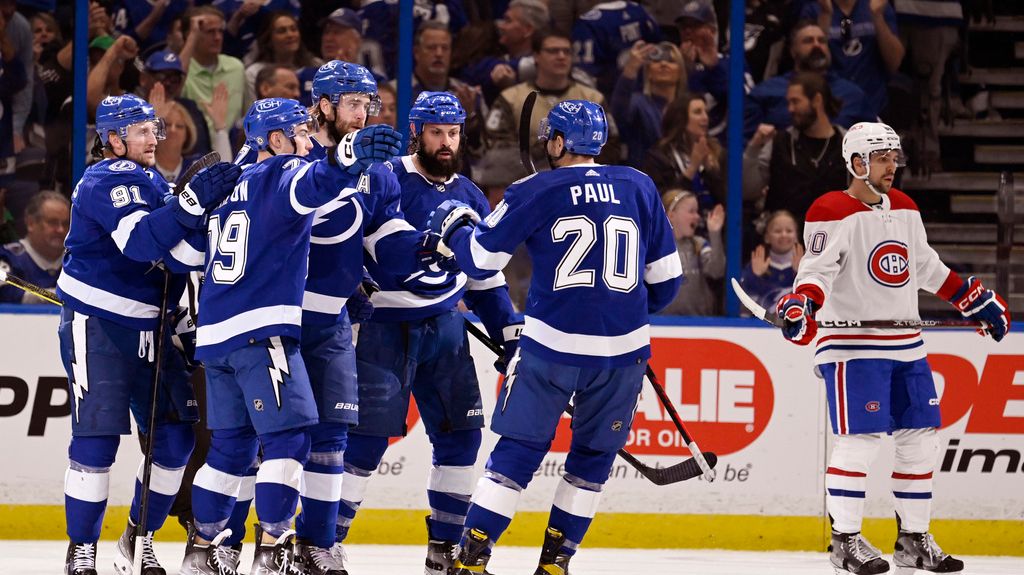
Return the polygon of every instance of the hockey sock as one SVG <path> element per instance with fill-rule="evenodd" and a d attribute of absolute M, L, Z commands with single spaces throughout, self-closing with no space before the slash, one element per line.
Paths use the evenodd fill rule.
<path fill-rule="evenodd" d="M 195 443 L 195 438 L 191 424 L 177 423 L 157 425 L 153 442 L 153 455 L 147 511 L 144 530 L 154 532 L 162 526 L 170 510 L 181 484 L 187 463 Z M 135 491 L 130 510 L 130 520 L 137 525 L 139 521 L 141 496 L 145 459 L 140 464 L 135 485 Z"/>
<path fill-rule="evenodd" d="M 329 548 L 334 543 L 344 467 L 343 462 L 344 451 L 347 437 L 348 425 L 342 423 L 322 422 L 311 428 L 311 451 L 309 459 L 303 470 L 303 479 L 300 492 L 302 511 L 296 519 L 296 530 L 298 536 L 313 543 L 316 547 Z"/>
<path fill-rule="evenodd" d="M 895 448 L 895 461 L 892 476 L 892 488 L 896 512 L 901 521 L 901 529 L 911 532 L 921 533 L 929 531 L 933 475 L 939 449 L 939 442 L 935 428 L 897 430 L 893 433 Z"/>
<path fill-rule="evenodd" d="M 458 541 L 461 537 L 473 489 L 475 472 L 473 467 L 481 441 L 482 435 L 481 430 L 476 429 L 445 433 L 431 434 L 430 438 L 434 451 L 427 493 L 432 515 L 428 520 L 430 538 L 448 541 Z"/>
<path fill-rule="evenodd" d="M 310 448 L 310 435 L 306 428 L 292 429 L 259 435 L 263 451 L 263 459 L 256 474 L 255 502 L 257 515 L 260 525 L 265 533 L 276 538 L 290 528 L 297 507 L 303 467 L 309 458 Z"/>
<path fill-rule="evenodd" d="M 223 544 L 230 547 L 242 542 L 245 537 L 249 514 L 255 495 L 255 486 L 258 464 L 254 463 L 245 473 L 240 482 L 237 496 L 225 528 L 231 529 L 231 535 L 223 540 Z"/>
<path fill-rule="evenodd" d="M 254 430 L 250 427 L 212 431 L 210 448 L 205 465 L 196 474 L 192 487 L 193 514 L 196 528 L 200 537 L 211 542 L 227 526 L 239 495 L 243 477 L 248 469 L 254 466 L 259 444 Z"/>
<path fill-rule="evenodd" d="M 341 488 L 341 498 L 336 525 L 335 541 L 342 542 L 346 538 L 352 522 L 364 498 L 369 479 L 380 463 L 388 447 L 388 438 L 349 433 L 348 445 L 344 455 L 344 470 Z"/>
<path fill-rule="evenodd" d="M 465 524 L 466 532 L 470 529 L 479 529 L 486 533 L 492 543 L 496 543 L 510 523 L 514 515 L 520 494 L 528 485 L 550 446 L 550 442 L 542 443 L 525 441 L 501 437 L 490 456 L 484 476 L 479 480 L 473 493 Z"/>
<path fill-rule="evenodd" d="M 573 555 L 582 541 L 596 513 L 599 504 L 604 482 L 607 478 L 615 457 L 615 453 L 600 452 L 573 445 L 566 459 L 566 472 L 556 489 L 548 525 L 559 530 L 565 537 L 561 552 L 568 555 Z"/>
<path fill-rule="evenodd" d="M 867 473 L 877 453 L 882 438 L 876 434 L 837 435 L 825 479 L 827 495 L 826 500 L 828 512 L 833 519 L 833 530 L 842 533 L 856 533 L 861 530 L 867 482 Z"/>
<path fill-rule="evenodd" d="M 109 470 L 114 461 L 120 438 L 115 436 L 79 437 L 72 437 L 69 449 L 69 466 L 66 472 L 64 491 L 67 534 L 73 543 L 95 543 L 99 538 L 109 490 Z"/>

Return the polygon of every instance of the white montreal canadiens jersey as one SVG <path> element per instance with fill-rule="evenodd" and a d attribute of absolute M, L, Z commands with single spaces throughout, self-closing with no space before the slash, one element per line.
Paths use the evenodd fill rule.
<path fill-rule="evenodd" d="M 525 243 L 534 267 L 519 347 L 556 363 L 605 369 L 633 365 L 650 357 L 648 314 L 660 310 L 673 299 L 681 282 L 682 270 L 669 223 L 653 181 L 643 173 L 629 167 L 579 164 L 536 174 L 516 182 L 507 189 L 503 200 L 473 233 L 456 231 L 450 242 L 461 268 L 471 276 L 504 268 L 518 244 Z"/>
<path fill-rule="evenodd" d="M 879 205 L 871 207 L 843 192 L 835 191 L 818 198 L 807 212 L 804 236 L 806 254 L 801 261 L 794 285 L 796 290 L 825 303 L 816 315 L 817 321 L 892 320 L 919 320 L 918 289 L 946 296 L 957 288 L 957 279 L 928 244 L 925 229 L 916 204 L 904 193 L 892 188 Z M 820 327 L 815 362 L 819 364 L 863 358 L 878 358 L 912 362 L 926 356 L 920 329 L 866 329 L 850 328 L 834 329 Z"/>

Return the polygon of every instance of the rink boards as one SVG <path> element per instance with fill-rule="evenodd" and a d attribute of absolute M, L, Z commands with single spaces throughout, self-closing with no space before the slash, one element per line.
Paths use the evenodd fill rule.
<path fill-rule="evenodd" d="M 599 516 L 587 540 L 588 546 L 711 547 L 746 549 L 821 549 L 827 532 L 823 492 L 830 433 L 823 384 L 811 370 L 813 350 L 788 344 L 777 331 L 747 320 L 676 321 L 652 326 L 654 354 L 652 365 L 701 448 L 719 453 L 718 480 L 709 484 L 700 479 L 657 488 L 619 460 L 606 486 Z M 932 331 L 924 334 L 942 403 L 941 453 L 936 473 L 933 529 L 951 552 L 1024 555 L 1024 335 L 1019 326 L 999 345 L 970 331 Z M 63 538 L 63 479 L 70 428 L 68 396 L 56 338 L 57 315 L 13 313 L 0 309 L 0 405 L 0 538 Z M 414 409 L 409 418 L 410 435 L 393 444 L 372 481 L 352 534 L 353 542 L 418 543 L 423 540 L 423 517 L 427 504 L 424 490 L 430 462 L 430 448 Z M 568 445 L 569 419 L 563 420 L 553 448 L 520 501 L 520 512 L 507 537 L 508 543 L 533 544 L 539 540 Z M 669 465 L 690 456 L 654 393 L 645 386 L 627 449 L 649 464 Z M 887 442 L 870 475 L 865 532 L 882 547 L 893 538 L 894 526 L 889 480 L 892 464 L 891 442 Z M 121 529 L 139 459 L 133 438 L 125 438 L 111 477 L 111 510 L 104 525 L 110 535 Z M 492 410 L 500 383 L 487 348 L 472 341 L 487 414 Z M 485 431 L 483 450 L 488 451 L 497 438 Z"/>

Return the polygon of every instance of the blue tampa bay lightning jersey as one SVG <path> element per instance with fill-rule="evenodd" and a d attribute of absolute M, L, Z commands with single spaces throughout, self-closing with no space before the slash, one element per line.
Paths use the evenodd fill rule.
<path fill-rule="evenodd" d="M 230 197 L 211 213 L 208 228 L 208 244 L 204 284 L 200 294 L 196 357 L 201 359 L 221 356 L 245 345 L 251 340 L 259 340 L 276 335 L 299 339 L 302 314 L 301 306 L 306 279 L 310 231 L 316 209 L 335 198 L 355 195 L 355 178 L 327 159 L 312 162 L 294 155 L 280 155 L 246 166 Z"/>
<path fill-rule="evenodd" d="M 599 4 L 579 17 L 573 26 L 572 39 L 576 65 L 597 80 L 598 90 L 607 95 L 611 94 L 619 71 L 624 63 L 622 59 L 636 41 L 643 40 L 648 43 L 661 41 L 660 29 L 644 8 L 634 1 L 614 1 Z"/>
<path fill-rule="evenodd" d="M 364 251 L 377 267 L 393 275 L 406 276 L 418 270 L 417 249 L 424 235 L 404 220 L 400 205 L 402 191 L 389 163 L 378 163 L 362 173 L 358 179 L 350 184 L 356 193 L 345 193 L 317 209 L 313 220 L 307 281 L 302 303 L 304 323 L 328 324 L 337 322 L 347 299 L 355 292 L 363 277 Z M 316 143 L 309 157 L 324 156 L 325 150 Z"/>
<path fill-rule="evenodd" d="M 52 290 L 56 285 L 56 280 L 60 270 L 59 262 L 49 262 L 33 249 L 30 243 L 25 239 L 0 246 L 0 269 L 40 287 Z M 0 282 L 0 303 L 43 302 L 37 298 L 18 288 Z"/>
<path fill-rule="evenodd" d="M 163 274 L 153 266 L 160 259 L 173 272 L 181 273 L 201 268 L 203 261 L 201 235 L 180 225 L 175 215 L 176 205 L 165 204 L 171 196 L 168 184 L 159 173 L 128 160 L 107 159 L 87 168 L 72 194 L 71 223 L 65 246 L 66 250 L 56 290 L 67 308 L 88 315 L 101 317 L 134 329 L 151 330 L 156 329 L 163 289 Z M 172 294 L 180 294 L 184 277 L 175 280 L 170 301 L 177 301 Z"/>
<path fill-rule="evenodd" d="M 681 266 L 668 221 L 655 186 L 648 176 L 632 168 L 589 163 L 560 168 L 521 179 L 506 190 L 503 202 L 472 232 L 469 226 L 455 232 L 448 240 L 461 268 L 472 277 L 483 277 L 505 266 L 517 246 L 524 242 L 534 265 L 520 347 L 551 361 L 572 365 L 602 368 L 627 366 L 650 357 L 648 314 L 658 311 L 672 300 L 681 282 Z"/>
<path fill-rule="evenodd" d="M 469 307 L 480 316 L 490 334 L 503 343 L 502 328 L 519 322 L 509 300 L 504 277 L 499 268 L 478 275 L 476 279 L 470 279 L 463 273 L 448 273 L 440 270 L 426 271 L 421 270 L 411 274 L 394 274 L 374 260 L 367 259 L 367 268 L 382 290 L 372 295 L 375 308 L 371 321 L 410 321 L 433 316 L 453 309 L 464 295 Z M 455 174 L 444 184 L 434 184 L 418 171 L 411 156 L 404 156 L 392 166 L 401 188 L 401 208 L 407 221 L 416 229 L 425 229 L 431 212 L 445 200 L 452 199 L 468 204 L 481 215 L 489 214 L 489 204 L 480 189 L 468 179 Z"/>

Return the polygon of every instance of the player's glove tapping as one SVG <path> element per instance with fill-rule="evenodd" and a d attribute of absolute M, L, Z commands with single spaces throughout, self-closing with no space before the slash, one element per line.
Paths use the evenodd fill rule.
<path fill-rule="evenodd" d="M 441 236 L 433 232 L 426 232 L 417 252 L 417 256 L 422 270 L 437 272 L 438 270 L 455 274 L 461 271 L 451 251 L 441 243 Z"/>
<path fill-rule="evenodd" d="M 784 321 L 783 334 L 786 338 L 799 345 L 807 345 L 815 338 L 817 331 L 817 323 L 814 317 L 816 306 L 814 300 L 800 293 L 791 293 L 781 297 L 776 306 L 777 315 Z"/>
<path fill-rule="evenodd" d="M 230 163 L 220 162 L 198 172 L 188 183 L 178 197 L 179 205 L 182 209 L 177 212 L 177 218 L 182 225 L 195 229 L 203 228 L 205 220 L 204 214 L 217 206 L 230 195 L 241 173 L 240 167 Z"/>
<path fill-rule="evenodd" d="M 372 294 L 380 291 L 380 286 L 372 279 L 364 267 L 363 278 L 356 291 L 346 302 L 346 307 L 351 323 L 355 324 L 364 322 L 370 319 L 374 310 L 374 306 L 371 301 Z"/>
<path fill-rule="evenodd" d="M 336 150 L 336 158 L 339 164 L 350 174 L 357 175 L 374 163 L 387 161 L 398 155 L 402 135 L 389 125 L 379 124 L 370 126 L 356 132 L 346 134 L 339 143 Z"/>
<path fill-rule="evenodd" d="M 982 335 L 989 334 L 997 342 L 1001 340 L 1010 329 L 1011 321 L 1011 315 L 1007 305 L 1003 298 L 990 289 L 985 288 L 976 277 L 970 276 L 952 296 L 948 301 L 966 318 L 982 322 L 982 328 L 978 330 Z"/>
<path fill-rule="evenodd" d="M 464 226 L 474 226 L 480 221 L 480 217 L 468 204 L 455 200 L 445 200 L 430 215 L 427 225 L 430 231 L 440 234 L 441 238 L 441 247 L 448 243 L 453 233 Z"/>
<path fill-rule="evenodd" d="M 507 369 L 510 366 L 518 348 L 518 343 L 524 324 L 519 323 L 506 326 L 503 330 L 503 337 L 504 339 L 502 356 L 493 363 L 495 367 L 502 375 L 507 375 Z"/>
<path fill-rule="evenodd" d="M 173 344 L 182 354 L 188 368 L 193 369 L 199 366 L 199 362 L 195 359 L 196 343 L 196 326 L 186 308 L 182 306 L 178 306 L 177 310 L 172 314 L 170 314 L 170 319 L 173 330 L 171 338 Z"/>

